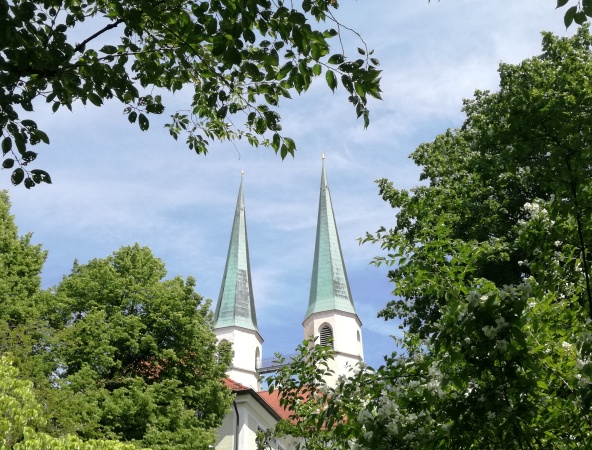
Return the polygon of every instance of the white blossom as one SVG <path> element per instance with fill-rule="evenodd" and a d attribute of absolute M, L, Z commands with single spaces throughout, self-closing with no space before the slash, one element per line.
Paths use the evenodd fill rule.
<path fill-rule="evenodd" d="M 497 330 L 491 326 L 484 326 L 482 329 L 486 337 L 493 339 L 497 334 Z"/>
<path fill-rule="evenodd" d="M 501 318 L 496 319 L 497 329 L 498 330 L 499 330 L 509 325 L 502 316 Z"/>
<path fill-rule="evenodd" d="M 498 350 L 503 351 L 507 350 L 508 344 L 509 343 L 505 340 L 497 340 L 496 343 L 496 347 Z"/>

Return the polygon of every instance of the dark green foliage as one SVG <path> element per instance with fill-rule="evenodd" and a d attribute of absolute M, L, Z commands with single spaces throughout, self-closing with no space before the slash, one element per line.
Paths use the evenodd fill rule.
<path fill-rule="evenodd" d="M 500 92 L 478 92 L 464 106 L 467 118 L 462 128 L 449 131 L 417 149 L 411 156 L 423 169 L 421 177 L 425 184 L 409 190 L 398 190 L 387 180 L 379 180 L 380 193 L 397 211 L 397 225 L 366 236 L 364 240 L 380 244 L 386 254 L 375 262 L 389 266 L 395 297 L 380 314 L 387 319 L 400 318 L 405 335 L 398 342 L 403 351 L 386 358 L 383 367 L 358 370 L 350 380 L 341 380 L 334 389 L 323 388 L 314 410 L 304 410 L 295 430 L 319 429 L 310 448 L 350 448 L 352 444 L 369 449 L 511 449 L 531 450 L 591 448 L 592 444 L 592 299 L 590 285 L 590 247 L 592 240 L 592 88 L 592 39 L 588 27 L 581 27 L 573 38 L 560 38 L 546 32 L 543 36 L 543 54 L 516 65 L 500 65 Z M 323 385 L 299 358 L 289 372 L 280 374 L 278 384 L 295 375 L 304 383 Z M 282 424 L 277 433 L 290 434 L 290 424 Z M 345 417 L 341 422 L 330 422 L 335 417 Z M 300 384 L 290 385 L 297 392 Z"/>
<path fill-rule="evenodd" d="M 77 0 L 0 0 L 0 117 L 0 134 L 4 159 L 3 168 L 12 169 L 11 182 L 29 188 L 42 182 L 51 183 L 49 174 L 41 169 L 28 170 L 38 155 L 27 148 L 42 142 L 48 144 L 49 138 L 32 119 L 22 117 L 41 107 L 38 100 L 44 99 L 54 112 L 63 107 L 72 110 L 76 102 L 98 106 L 114 97 L 126 105 L 124 111 L 130 123 L 137 123 L 143 132 L 149 128 L 148 114 L 161 114 L 166 109 L 160 93 L 192 86 L 194 93 L 185 111 L 173 113 L 167 127 L 174 139 L 186 134 L 188 147 L 198 153 L 206 153 L 209 141 L 246 138 L 250 144 L 270 146 L 284 158 L 295 151 L 295 141 L 283 135 L 278 108 L 280 99 L 308 90 L 313 79 L 325 71 L 329 87 L 334 91 L 340 78 L 359 117 L 368 125 L 367 95 L 380 99 L 378 62 L 363 42 L 355 58 L 339 54 L 330 55 L 330 39 L 338 39 L 341 26 L 332 14 L 339 4 L 334 0 L 303 0 L 300 5 L 266 0 L 141 0 L 81 2 Z"/>
<path fill-rule="evenodd" d="M 8 195 L 0 191 L 0 354 L 9 354 L 21 376 L 33 383 L 34 396 L 43 407 L 43 416 L 48 418 L 39 422 L 36 431 L 48 433 L 31 435 L 30 439 L 42 439 L 49 446 L 60 445 L 51 435 L 65 439 L 73 446 L 84 445 L 80 440 L 105 439 L 124 441 L 155 449 L 205 449 L 214 443 L 215 433 L 230 405 L 230 392 L 221 382 L 232 356 L 228 348 L 218 346 L 212 330 L 212 318 L 209 301 L 204 301 L 195 291 L 195 279 L 176 277 L 165 281 L 166 271 L 163 262 L 154 257 L 149 249 L 138 246 L 124 247 L 106 259 L 96 259 L 84 265 L 75 263 L 72 272 L 54 290 L 40 291 L 40 273 L 46 254 L 40 246 L 30 245 L 30 234 L 20 238 L 9 210 Z"/>
<path fill-rule="evenodd" d="M 10 354 L 24 376 L 35 383 L 36 387 L 42 390 L 49 386 L 48 376 L 54 366 L 44 349 L 50 334 L 44 314 L 47 297 L 40 292 L 41 281 L 40 276 L 47 252 L 42 250 L 40 245 L 31 244 L 31 233 L 20 237 L 13 217 L 10 213 L 10 202 L 6 191 L 0 191 L 0 355 Z"/>
<path fill-rule="evenodd" d="M 152 255 L 151 250 L 136 245 L 124 247 L 106 259 L 95 259 L 84 265 L 75 264 L 72 273 L 61 282 L 55 293 L 55 309 L 61 314 L 61 324 L 54 338 L 54 353 L 60 363 L 55 382 L 58 386 L 54 418 L 66 432 L 74 432 L 86 439 L 106 438 L 124 441 L 136 441 L 143 446 L 158 449 L 172 448 L 187 449 L 206 448 L 214 442 L 215 432 L 230 404 L 230 393 L 221 382 L 229 362 L 228 354 L 220 356 L 212 329 L 211 305 L 194 292 L 195 280 L 189 277 L 185 282 L 180 276 L 164 281 L 166 273 L 163 263 Z"/>
<path fill-rule="evenodd" d="M 31 245 L 31 233 L 18 237 L 18 230 L 10 213 L 10 203 L 6 191 L 0 191 L 0 319 L 6 321 L 8 325 L 12 327 L 23 323 L 35 313 L 32 300 L 39 291 L 41 282 L 40 275 L 47 253 L 41 249 L 41 245 Z"/>

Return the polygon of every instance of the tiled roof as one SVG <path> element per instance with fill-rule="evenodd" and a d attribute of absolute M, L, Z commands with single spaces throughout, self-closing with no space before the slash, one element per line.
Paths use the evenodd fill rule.
<path fill-rule="evenodd" d="M 245 391 L 250 389 L 250 388 L 244 385 L 229 378 L 224 378 L 223 381 L 227 388 L 231 389 L 233 391 Z"/>
<path fill-rule="evenodd" d="M 241 395 L 251 394 L 257 402 L 263 405 L 277 415 L 277 419 L 283 419 L 290 420 L 290 411 L 281 406 L 279 392 L 276 390 L 271 393 L 267 391 L 261 391 L 257 392 L 250 388 L 229 378 L 224 378 L 223 380 L 224 384 L 236 394 Z"/>
<path fill-rule="evenodd" d="M 280 405 L 280 398 L 279 393 L 277 390 L 270 393 L 267 391 L 261 391 L 257 393 L 282 419 L 290 420 L 290 411 L 285 409 L 284 407 Z"/>

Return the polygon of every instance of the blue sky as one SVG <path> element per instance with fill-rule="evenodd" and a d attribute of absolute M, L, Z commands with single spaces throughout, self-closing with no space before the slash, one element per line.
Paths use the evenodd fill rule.
<path fill-rule="evenodd" d="M 563 10 L 555 11 L 555 0 L 445 0 L 429 2 L 425 0 L 343 0 L 336 16 L 344 23 L 358 31 L 381 62 L 383 101 L 371 101 L 371 125 L 364 131 L 342 88 L 332 95 L 322 78 L 306 93 L 280 105 L 284 129 L 297 143 L 296 157 L 283 161 L 267 148 L 252 148 L 242 142 L 213 144 L 207 156 L 196 156 L 181 143 L 171 139 L 159 120 L 152 119 L 150 130 L 143 133 L 122 116 L 122 105 L 112 102 L 101 108 L 78 105 L 72 113 L 63 110 L 55 114 L 39 103 L 34 117 L 51 138 L 51 145 L 43 147 L 35 165 L 50 172 L 54 184 L 27 190 L 9 185 L 9 171 L 0 172 L 0 188 L 8 188 L 20 233 L 34 232 L 33 241 L 50 251 L 43 273 L 43 287 L 55 286 L 71 269 L 74 259 L 85 262 L 136 242 L 149 247 L 165 262 L 170 275 L 196 276 L 198 293 L 216 301 L 223 272 L 241 171 L 245 170 L 244 183 L 254 293 L 265 358 L 276 352 L 290 353 L 303 338 L 302 323 L 307 306 L 313 258 L 322 152 L 326 152 L 326 167 L 345 260 L 356 307 L 362 322 L 366 361 L 377 367 L 394 346 L 390 336 L 399 333 L 397 322 L 376 319 L 376 314 L 391 298 L 386 268 L 368 265 L 380 249 L 370 245 L 359 246 L 356 239 L 369 231 L 394 224 L 394 211 L 378 197 L 374 180 L 386 176 L 402 189 L 417 185 L 419 171 L 407 157 L 418 145 L 462 123 L 461 103 L 477 89 L 497 89 L 499 61 L 515 63 L 540 52 L 540 30 L 549 30 L 561 35 L 574 33 L 563 29 Z M 168 100 L 177 105 L 189 104 L 182 91 Z"/>

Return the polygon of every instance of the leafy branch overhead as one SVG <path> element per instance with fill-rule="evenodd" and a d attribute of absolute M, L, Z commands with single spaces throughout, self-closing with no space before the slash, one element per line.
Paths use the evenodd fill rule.
<path fill-rule="evenodd" d="M 569 0 L 557 0 L 557 9 L 566 6 L 569 8 L 565 11 L 564 20 L 565 25 L 567 29 L 573 22 L 580 25 L 588 21 L 588 17 L 592 17 L 592 0 L 577 0 L 577 2 L 572 2 Z"/>
<path fill-rule="evenodd" d="M 199 154 L 206 153 L 211 140 L 247 139 L 250 144 L 269 146 L 283 158 L 295 151 L 295 142 L 283 134 L 278 107 L 281 99 L 307 90 L 314 78 L 324 74 L 328 85 L 334 92 L 339 83 L 345 88 L 358 117 L 363 117 L 365 127 L 369 124 L 368 95 L 380 99 L 378 61 L 357 33 L 342 25 L 333 14 L 338 5 L 337 0 L 303 0 L 299 6 L 277 0 L 124 0 L 115 1 L 43 0 L 0 0 L 0 29 L 5 30 L 0 52 L 0 136 L 3 155 L 2 167 L 11 171 L 11 182 L 29 188 L 42 182 L 51 183 L 50 174 L 40 169 L 28 169 L 38 154 L 29 148 L 42 142 L 48 145 L 49 137 L 32 118 L 34 109 L 43 109 L 42 99 L 55 112 L 64 107 L 72 110 L 77 102 L 99 106 L 113 97 L 125 104 L 124 112 L 131 123 L 137 123 L 142 131 L 149 128 L 148 114 L 163 114 L 165 107 L 161 94 L 193 86 L 193 95 L 185 90 L 189 102 L 187 110 L 174 112 L 166 126 L 176 140 L 183 134 L 190 149 Z M 342 38 L 342 31 L 351 32 L 360 44 L 353 56 L 347 57 Z M 332 53 L 330 42 L 336 43 L 339 50 Z"/>

